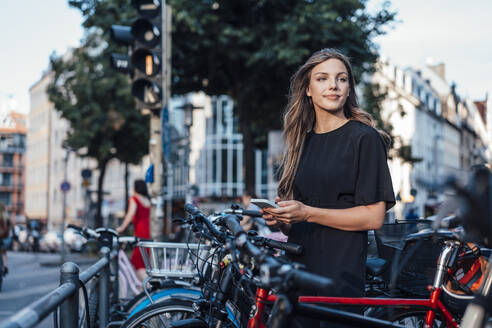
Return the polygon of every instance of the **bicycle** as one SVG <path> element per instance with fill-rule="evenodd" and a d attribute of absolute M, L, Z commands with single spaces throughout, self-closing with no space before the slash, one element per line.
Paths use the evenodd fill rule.
<path fill-rule="evenodd" d="M 197 263 L 197 272 L 201 271 L 200 285 L 202 289 L 200 297 L 207 297 L 211 295 L 210 289 L 217 288 L 221 275 L 222 266 L 227 266 L 231 261 L 230 255 L 225 247 L 224 232 L 217 230 L 214 224 L 207 219 L 203 220 L 181 219 L 181 223 L 190 224 L 191 228 L 198 237 L 208 239 L 212 246 L 209 257 L 205 258 L 197 253 L 195 257 L 204 264 L 203 266 Z M 177 298 L 175 294 L 172 297 L 164 302 L 160 302 L 149 306 L 144 309 L 130 318 L 124 323 L 123 327 L 135 327 L 141 325 L 152 325 L 153 320 L 161 324 L 163 321 L 169 323 L 176 320 L 176 314 L 180 312 L 189 317 L 197 310 L 196 306 L 200 301 L 196 299 L 192 300 L 184 298 Z M 280 242 L 252 234 L 250 234 L 250 239 L 255 243 L 265 247 L 285 250 L 299 255 L 302 251 L 302 247 L 289 243 Z M 239 313 L 238 306 L 244 311 L 250 307 L 249 303 L 238 305 L 237 302 L 227 304 L 223 310 L 224 319 L 238 326 L 241 319 L 237 317 Z M 243 210 L 235 209 L 231 209 L 211 216 L 213 220 L 220 220 L 226 211 L 244 214 Z M 147 268 L 147 272 L 164 275 L 164 270 L 156 270 L 156 265 Z M 144 256 L 145 263 L 153 262 L 158 264 L 158 258 L 163 258 L 163 256 L 157 257 L 151 261 Z M 247 215 L 252 215 L 261 216 L 261 212 L 251 211 Z M 141 244 L 142 247 L 146 248 L 145 242 Z M 154 243 L 154 248 L 160 246 Z M 146 251 L 141 254 L 148 254 Z M 147 320 L 151 320 L 150 324 Z M 176 313 L 171 315 L 172 312 Z"/>
<path fill-rule="evenodd" d="M 255 322 L 249 317 L 251 307 L 246 313 L 238 305 L 238 301 L 245 293 L 247 298 L 255 301 L 254 296 L 248 295 L 248 286 L 265 286 L 271 283 L 270 287 L 280 288 L 285 282 L 289 286 L 308 286 L 312 288 L 324 289 L 333 283 L 330 279 L 299 270 L 298 266 L 289 262 L 285 259 L 271 256 L 271 252 L 258 248 L 242 229 L 235 215 L 227 215 L 214 222 L 219 225 L 226 225 L 232 231 L 232 235 L 218 229 L 205 217 L 191 206 L 187 205 L 186 210 L 209 229 L 209 237 L 226 245 L 225 249 L 229 252 L 227 257 L 231 260 L 220 261 L 222 269 L 219 273 L 218 285 L 212 293 L 204 293 L 204 299 L 197 301 L 194 305 L 199 314 L 198 318 L 194 318 L 170 323 L 166 323 L 173 327 L 208 327 L 212 325 L 216 327 L 245 327 Z M 142 321 L 142 325 L 150 326 L 161 323 L 159 310 L 155 308 L 152 315 L 146 315 L 146 322 Z M 400 327 L 390 323 L 375 319 L 362 318 L 364 322 L 375 327 Z M 342 311 L 326 309 L 331 316 L 334 311 L 339 315 L 362 320 L 356 315 Z M 272 276 L 273 271 L 265 270 L 265 267 L 280 269 Z M 232 306 L 235 311 L 230 315 L 229 310 Z M 259 310 L 253 307 L 252 315 Z M 259 300 L 261 306 L 263 300 Z"/>
<path fill-rule="evenodd" d="M 442 285 L 446 277 L 447 272 L 446 268 L 452 267 L 457 257 L 458 250 L 464 246 L 460 241 L 460 236 L 456 233 L 444 230 L 435 232 L 431 230 L 422 232 L 411 235 L 407 238 L 407 242 L 414 242 L 421 239 L 436 238 L 440 240 L 443 244 L 440 258 L 436 272 L 434 284 L 428 299 L 417 299 L 401 298 L 397 299 L 385 298 L 350 298 L 328 297 L 317 297 L 301 296 L 297 301 L 300 303 L 311 303 L 335 305 L 350 305 L 375 307 L 380 309 L 383 306 L 392 306 L 398 309 L 391 317 L 388 317 L 388 311 L 379 311 L 377 314 L 379 318 L 389 319 L 391 321 L 403 321 L 404 324 L 409 319 L 414 322 L 417 320 L 421 322 L 426 321 L 428 325 L 439 324 L 439 319 L 446 323 L 449 327 L 458 327 L 457 318 L 453 316 L 444 304 L 441 295 L 443 289 Z M 268 295 L 268 290 L 259 287 L 256 294 L 256 313 L 254 319 L 249 322 L 249 327 L 262 327 L 262 318 L 264 315 L 265 301 L 270 301 L 272 304 L 278 297 L 274 295 Z M 436 315 L 437 309 L 440 314 Z"/>
<path fill-rule="evenodd" d="M 467 240 L 476 241 L 481 243 L 488 247 L 492 247 L 492 175 L 489 168 L 481 167 L 474 171 L 471 177 L 470 181 L 466 187 L 458 183 L 457 179 L 451 177 L 446 181 L 446 185 L 455 191 L 456 195 L 450 200 L 461 213 L 463 224 L 467 232 L 465 237 Z M 488 261 L 489 264 L 484 276 L 484 281 L 477 296 L 471 302 L 467 307 L 462 321 L 463 327 L 472 328 L 492 327 L 492 253 Z M 440 225 L 439 221 L 436 225 Z"/>

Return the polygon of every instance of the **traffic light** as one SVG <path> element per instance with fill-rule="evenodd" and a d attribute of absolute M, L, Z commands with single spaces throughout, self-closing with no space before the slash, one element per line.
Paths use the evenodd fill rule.
<path fill-rule="evenodd" d="M 132 0 L 132 5 L 137 11 L 137 18 L 131 26 L 112 25 L 111 30 L 111 37 L 116 43 L 130 45 L 130 56 L 119 54 L 111 54 L 111 63 L 114 68 L 123 73 L 130 73 L 132 77 L 132 94 L 137 100 L 137 107 L 141 110 L 151 111 L 158 114 L 163 107 L 162 80 L 162 64 L 161 29 L 162 24 L 161 7 L 160 1 L 156 0 Z"/>

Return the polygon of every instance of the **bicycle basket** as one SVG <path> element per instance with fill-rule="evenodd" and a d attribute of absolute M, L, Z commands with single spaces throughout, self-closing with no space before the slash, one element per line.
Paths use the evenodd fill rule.
<path fill-rule="evenodd" d="M 206 260 L 210 250 L 210 246 L 202 244 L 196 244 L 161 242 L 140 242 L 136 245 L 139 247 L 146 269 L 148 275 L 153 278 L 194 278 L 197 274 L 198 270 L 203 270 L 207 264 Z"/>

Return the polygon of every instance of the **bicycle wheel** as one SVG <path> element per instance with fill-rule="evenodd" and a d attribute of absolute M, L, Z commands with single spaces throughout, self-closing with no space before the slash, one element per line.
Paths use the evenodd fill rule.
<path fill-rule="evenodd" d="M 149 328 L 158 327 L 165 327 L 167 323 L 185 319 L 193 317 L 195 311 L 192 306 L 194 302 L 189 301 L 174 299 L 163 301 L 149 306 L 132 316 L 126 321 L 123 323 L 122 328 L 128 328 L 145 327 Z"/>
<path fill-rule="evenodd" d="M 393 309 L 393 311 L 390 309 L 384 309 L 374 316 L 375 318 L 386 320 L 405 327 L 410 327 L 415 328 L 424 327 L 427 310 L 407 309 Z M 439 313 L 436 312 L 433 324 L 433 328 L 437 328 L 446 327 L 446 323 Z"/>
<path fill-rule="evenodd" d="M 157 289 L 150 292 L 152 299 L 153 303 L 158 303 L 177 297 L 190 299 L 190 301 L 198 299 L 202 296 L 201 292 L 197 289 L 179 286 L 175 286 L 177 287 L 171 288 Z M 150 301 L 143 291 L 124 306 L 124 311 L 128 313 L 128 317 L 131 317 L 151 304 Z"/>

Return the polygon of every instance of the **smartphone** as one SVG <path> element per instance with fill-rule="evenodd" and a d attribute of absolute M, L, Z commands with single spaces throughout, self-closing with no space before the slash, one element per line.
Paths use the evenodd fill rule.
<path fill-rule="evenodd" d="M 262 209 L 267 208 L 278 208 L 279 206 L 273 202 L 269 200 L 265 199 L 251 199 L 251 203 L 257 206 Z"/>

